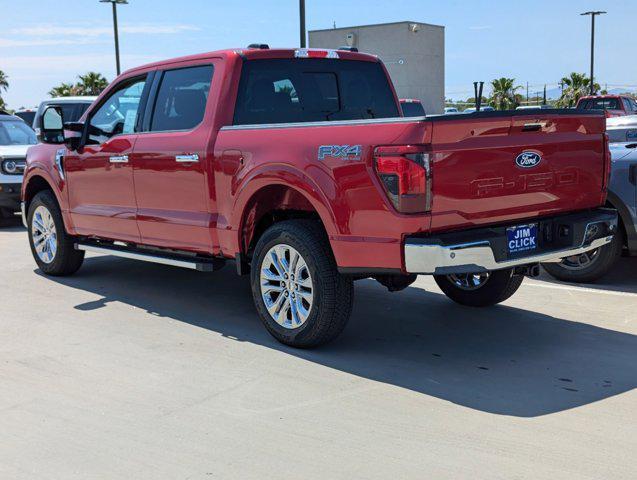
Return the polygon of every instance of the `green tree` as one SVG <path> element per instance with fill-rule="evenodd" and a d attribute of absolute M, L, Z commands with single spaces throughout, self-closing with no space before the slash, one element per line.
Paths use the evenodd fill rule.
<path fill-rule="evenodd" d="M 98 95 L 107 87 L 109 82 L 102 74 L 95 72 L 88 72 L 83 75 L 79 75 L 79 81 L 76 86 L 81 95 Z"/>
<path fill-rule="evenodd" d="M 575 106 L 580 98 L 590 93 L 590 79 L 584 74 L 573 72 L 567 77 L 563 77 L 560 82 L 564 87 L 560 98 L 557 102 L 557 105 L 561 107 L 571 107 Z M 593 87 L 594 92 L 598 92 L 600 88 L 599 84 L 595 83 Z"/>
<path fill-rule="evenodd" d="M 520 95 L 516 93 L 520 86 L 515 86 L 515 79 L 503 77 L 491 81 L 492 93 L 489 102 L 496 110 L 504 110 L 515 109 L 519 104 L 521 99 Z"/>
<path fill-rule="evenodd" d="M 74 96 L 79 94 L 77 87 L 70 83 L 64 83 L 64 82 L 59 85 L 51 89 L 48 93 L 51 97 L 61 97 Z"/>
<path fill-rule="evenodd" d="M 3 91 L 7 91 L 9 86 L 8 80 L 8 76 L 1 70 L 0 71 L 0 109 L 5 109 L 6 105 L 4 100 L 1 95 Z"/>

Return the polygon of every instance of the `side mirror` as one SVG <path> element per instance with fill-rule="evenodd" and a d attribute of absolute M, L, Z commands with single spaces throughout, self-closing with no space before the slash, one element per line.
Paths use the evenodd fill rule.
<path fill-rule="evenodd" d="M 65 144 L 70 150 L 77 150 L 80 146 L 81 140 L 81 136 L 76 136 L 66 137 L 64 131 L 67 130 L 80 133 L 83 131 L 84 124 L 81 122 L 74 122 L 64 123 L 62 107 L 56 106 L 49 106 L 44 110 L 41 120 L 41 129 L 37 138 L 44 143 L 55 144 Z"/>
<path fill-rule="evenodd" d="M 39 134 L 39 140 L 48 144 L 63 144 L 65 140 L 64 134 L 63 115 L 61 107 L 55 106 L 49 106 L 43 112 L 41 120 L 41 128 Z"/>

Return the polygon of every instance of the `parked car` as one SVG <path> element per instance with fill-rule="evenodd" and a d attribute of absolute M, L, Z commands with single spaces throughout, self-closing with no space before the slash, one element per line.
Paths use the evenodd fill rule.
<path fill-rule="evenodd" d="M 538 275 L 540 262 L 578 254 L 610 243 L 617 224 L 617 212 L 599 207 L 606 201 L 606 164 L 605 118 L 601 114 L 546 109 L 540 118 L 551 127 L 538 126 L 537 112 L 528 112 L 529 131 L 522 111 L 508 130 L 500 126 L 515 117 L 507 112 L 483 113 L 474 121 L 466 117 L 403 118 L 387 70 L 376 56 L 347 51 L 307 49 L 270 49 L 263 47 L 226 50 L 155 63 L 126 71 L 107 88 L 78 122 L 65 123 L 60 107 L 48 107 L 43 115 L 42 143 L 30 149 L 22 198 L 31 249 L 39 269 L 46 275 L 70 275 L 81 267 L 86 250 L 209 272 L 234 259 L 238 274 L 250 274 L 254 303 L 265 328 L 279 341 L 297 347 L 312 347 L 333 340 L 344 328 L 352 310 L 354 280 L 373 277 L 393 292 L 408 287 L 420 273 L 432 275 L 444 293 L 459 304 L 482 307 L 505 301 L 520 287 L 524 275 Z"/>
<path fill-rule="evenodd" d="M 607 206 L 617 209 L 619 213 L 619 229 L 612 242 L 602 247 L 565 258 L 559 263 L 549 263 L 543 265 L 546 271 L 557 279 L 570 282 L 593 282 L 598 280 L 610 271 L 624 251 L 626 255 L 637 256 L 637 143 L 610 144 L 612 161 Z"/>
<path fill-rule="evenodd" d="M 426 115 L 425 110 L 420 100 L 416 99 L 400 99 L 400 104 L 404 117 L 420 117 Z"/>
<path fill-rule="evenodd" d="M 628 115 L 626 116 L 622 116 L 610 118 L 607 119 L 607 132 L 610 142 L 637 142 L 637 115 Z"/>
<path fill-rule="evenodd" d="M 485 106 L 481 106 L 480 111 L 481 112 L 492 112 L 496 110 L 491 106 L 487 105 Z M 475 107 L 470 107 L 465 109 L 462 113 L 468 114 L 472 113 L 476 113 L 476 111 L 477 111 Z"/>
<path fill-rule="evenodd" d="M 524 106 L 520 106 L 516 107 L 516 110 L 532 110 L 545 109 L 549 109 L 554 108 L 549 105 L 522 105 Z"/>
<path fill-rule="evenodd" d="M 445 107 L 444 110 L 444 114 L 455 114 L 459 113 L 458 109 L 455 107 Z"/>
<path fill-rule="evenodd" d="M 41 125 L 41 118 L 43 113 L 46 108 L 52 105 L 59 105 L 64 113 L 64 118 L 66 122 L 72 122 L 78 120 L 97 97 L 95 96 L 70 96 L 66 97 L 58 97 L 42 101 L 39 106 L 33 121 L 32 126 L 39 138 Z"/>
<path fill-rule="evenodd" d="M 26 165 L 26 153 L 29 147 L 37 143 L 33 130 L 18 117 L 6 114 L 0 114 L 0 218 L 8 218 L 20 211 L 20 193 L 24 170 Z"/>
<path fill-rule="evenodd" d="M 637 114 L 637 103 L 633 97 L 617 95 L 597 95 L 593 96 L 585 96 L 580 98 L 576 106 L 576 109 L 587 110 L 596 110 L 603 111 L 607 117 L 612 117 Z"/>
<path fill-rule="evenodd" d="M 31 127 L 36 114 L 36 110 L 28 109 L 24 109 L 15 112 L 14 115 L 18 117 L 24 121 L 27 125 Z"/>

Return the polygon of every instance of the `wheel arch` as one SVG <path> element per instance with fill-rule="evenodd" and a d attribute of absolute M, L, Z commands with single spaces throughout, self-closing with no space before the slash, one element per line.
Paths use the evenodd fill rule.
<path fill-rule="evenodd" d="M 240 253 L 249 258 L 257 242 L 261 236 L 270 226 L 281 221 L 298 218 L 311 219 L 316 220 L 327 236 L 333 224 L 332 220 L 323 205 L 317 205 L 316 200 L 301 189 L 295 187 L 285 183 L 274 183 L 261 186 L 249 196 L 241 210 L 242 213 L 238 231 Z"/>
<path fill-rule="evenodd" d="M 606 206 L 616 209 L 618 211 L 619 221 L 619 227 L 622 228 L 624 233 L 627 247 L 632 254 L 637 254 L 637 231 L 632 221 L 632 218 L 629 210 L 620 197 L 614 193 L 609 191 L 607 197 Z"/>

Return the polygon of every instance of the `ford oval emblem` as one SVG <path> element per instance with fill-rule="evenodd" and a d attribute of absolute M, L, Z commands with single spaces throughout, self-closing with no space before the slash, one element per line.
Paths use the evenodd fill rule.
<path fill-rule="evenodd" d="M 540 163 L 542 158 L 540 154 L 533 152 L 527 151 L 523 152 L 517 156 L 515 161 L 518 166 L 522 168 L 531 168 L 536 166 Z"/>

